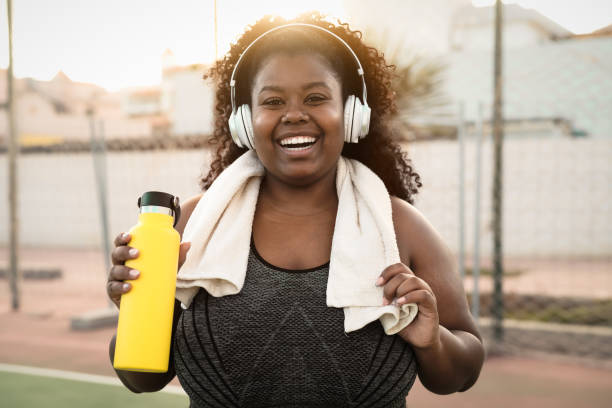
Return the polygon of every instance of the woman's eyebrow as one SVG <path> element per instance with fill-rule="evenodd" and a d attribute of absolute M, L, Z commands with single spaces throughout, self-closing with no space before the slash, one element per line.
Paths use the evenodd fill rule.
<path fill-rule="evenodd" d="M 266 91 L 282 92 L 283 90 L 281 87 L 272 85 L 265 85 L 267 86 L 263 86 L 259 92 L 259 94 L 260 94 Z"/>
<path fill-rule="evenodd" d="M 312 82 L 307 84 L 302 87 L 303 90 L 307 90 L 316 87 L 323 87 L 331 91 L 331 89 L 327 83 L 322 81 L 318 81 L 316 82 Z"/>
<path fill-rule="evenodd" d="M 317 81 L 315 82 L 311 82 L 304 85 L 302 87 L 303 90 L 306 90 L 317 87 L 323 87 L 331 91 L 331 89 L 329 85 L 325 82 L 321 81 Z M 273 85 L 267 85 L 265 86 L 264 86 L 260 89 L 259 94 L 260 94 L 266 91 L 281 92 L 283 92 L 283 88 L 279 86 Z"/>

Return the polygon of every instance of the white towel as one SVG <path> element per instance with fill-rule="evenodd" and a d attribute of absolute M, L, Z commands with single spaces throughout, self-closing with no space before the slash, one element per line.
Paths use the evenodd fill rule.
<path fill-rule="evenodd" d="M 369 169 L 358 161 L 340 157 L 338 164 L 336 182 L 338 197 L 338 208 L 332 245 L 326 296 L 327 307 L 344 308 L 344 329 L 346 333 L 357 330 L 379 318 L 387 335 L 395 334 L 408 325 L 417 314 L 417 306 L 413 304 L 382 306 L 383 288 L 375 285 L 376 280 L 386 267 L 400 261 L 392 219 L 390 197 L 382 181 Z M 254 151 L 249 151 L 240 157 L 222 172 L 198 202 L 184 230 L 183 240 L 191 243 L 191 248 L 177 276 L 176 297 L 187 309 L 200 287 L 216 297 L 239 293 L 244 283 L 250 246 L 253 219 L 262 177 L 265 171 Z"/>

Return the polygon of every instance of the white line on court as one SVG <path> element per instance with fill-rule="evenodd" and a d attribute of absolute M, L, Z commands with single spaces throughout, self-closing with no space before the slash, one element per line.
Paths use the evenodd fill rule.
<path fill-rule="evenodd" d="M 6 372 L 63 379 L 77 381 L 108 385 L 123 386 L 123 385 L 119 379 L 115 377 L 89 374 L 84 373 L 60 370 L 34 367 L 6 364 L 0 363 L 0 372 Z M 186 395 L 184 391 L 181 387 L 173 385 L 168 385 L 160 391 L 173 394 Z"/>

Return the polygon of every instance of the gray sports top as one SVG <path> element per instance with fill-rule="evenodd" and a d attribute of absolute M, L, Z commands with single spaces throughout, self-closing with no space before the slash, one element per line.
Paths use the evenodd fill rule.
<path fill-rule="evenodd" d="M 398 336 L 386 336 L 380 323 L 376 321 L 357 331 L 344 334 L 344 315 L 342 309 L 327 307 L 325 298 L 329 265 L 299 271 L 277 268 L 263 260 L 252 245 L 244 286 L 239 294 L 215 298 L 203 290 L 199 291 L 189 308 L 183 311 L 177 323 L 173 345 L 174 365 L 180 382 L 190 398 L 190 407 L 279 407 L 405 407 L 405 399 L 415 379 L 417 366 L 411 347 Z"/>

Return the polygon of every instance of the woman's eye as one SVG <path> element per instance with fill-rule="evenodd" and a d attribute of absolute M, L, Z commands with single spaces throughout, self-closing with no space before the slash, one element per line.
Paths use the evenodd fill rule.
<path fill-rule="evenodd" d="M 278 98 L 271 98 L 266 100 L 262 103 L 265 105 L 279 105 L 283 102 Z"/>
<path fill-rule="evenodd" d="M 324 96 L 320 95 L 311 95 L 306 98 L 306 99 L 307 102 L 314 103 L 322 102 L 323 101 L 327 99 Z"/>

